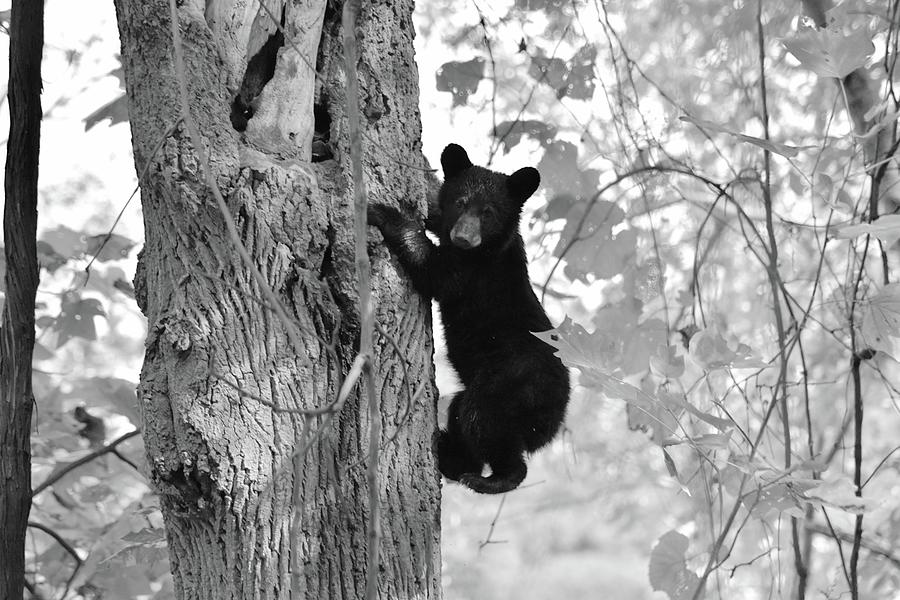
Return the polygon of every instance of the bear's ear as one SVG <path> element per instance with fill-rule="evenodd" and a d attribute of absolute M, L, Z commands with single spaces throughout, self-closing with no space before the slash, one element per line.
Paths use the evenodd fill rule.
<path fill-rule="evenodd" d="M 507 187 L 513 197 L 518 200 L 524 203 L 537 189 L 540 183 L 540 177 L 539 173 L 535 168 L 529 167 L 525 167 L 508 176 L 507 181 Z"/>
<path fill-rule="evenodd" d="M 456 144 L 449 144 L 443 151 L 441 157 L 441 162 L 444 173 L 445 179 L 449 179 L 457 175 L 462 171 L 473 166 L 465 150 L 460 146 Z"/>

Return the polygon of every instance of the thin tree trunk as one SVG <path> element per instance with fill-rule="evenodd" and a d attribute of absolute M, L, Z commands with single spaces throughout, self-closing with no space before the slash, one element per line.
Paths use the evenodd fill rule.
<path fill-rule="evenodd" d="M 137 298 L 150 324 L 139 392 L 153 483 L 161 498 L 178 598 L 285 598 L 360 599 L 365 589 L 368 513 L 366 472 L 368 416 L 359 386 L 336 411 L 313 416 L 289 411 L 327 409 L 335 400 L 359 348 L 359 324 L 353 250 L 352 199 L 339 9 L 318 0 L 247 2 L 184 3 L 178 8 L 190 117 L 197 122 L 212 173 L 206 173 L 182 119 L 167 0 L 116 0 L 137 170 L 151 160 L 149 175 L 141 182 L 146 238 L 135 283 Z M 382 424 L 379 477 L 381 561 L 378 587 L 381 598 L 440 598 L 439 480 L 430 447 L 436 420 L 429 308 L 385 260 L 378 260 L 373 279 L 376 319 L 387 332 L 375 339 Z M 358 20 L 363 147 L 369 196 L 422 211 L 425 205 L 418 99 L 410 0 L 365 6 Z M 272 15 L 283 22 L 285 42 L 243 132 L 235 131 L 232 108 L 249 60 L 277 34 Z M 295 337 L 272 309 L 272 299 L 240 255 L 208 183 L 208 174 L 224 196 L 248 256 L 301 334 Z M 412 390 L 425 389 L 409 407 Z"/>
<path fill-rule="evenodd" d="M 6 265 L 5 284 L 6 297 L 0 333 L 0 384 L 2 391 L 0 402 L 0 598 L 12 600 L 22 598 L 24 581 L 24 544 L 31 499 L 31 465 L 30 434 L 33 399 L 31 383 L 31 366 L 35 335 L 35 298 L 38 282 L 38 268 L 36 246 L 38 162 L 41 118 L 40 94 L 43 39 L 43 2 L 32 0 L 13 0 L 10 22 L 10 71 L 8 93 L 10 112 L 10 127 L 5 176 L 4 243 Z"/>

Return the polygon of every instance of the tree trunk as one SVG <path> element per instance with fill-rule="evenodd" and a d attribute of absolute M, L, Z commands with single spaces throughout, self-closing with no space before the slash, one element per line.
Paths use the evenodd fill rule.
<path fill-rule="evenodd" d="M 360 336 L 354 264 L 352 194 L 339 8 L 322 0 L 294 0 L 180 2 L 178 12 L 191 120 L 197 121 L 212 172 L 207 174 L 181 117 L 168 0 L 116 0 L 137 171 L 152 163 L 141 182 L 146 238 L 135 281 L 138 301 L 150 324 L 139 391 L 153 484 L 161 498 L 178 598 L 287 598 L 360 599 L 365 589 L 368 503 L 365 474 L 368 419 L 363 394 L 353 392 L 344 403 L 317 416 L 298 412 L 331 407 L 356 355 Z M 382 421 L 379 475 L 381 565 L 378 586 L 381 598 L 439 598 L 439 480 L 430 446 L 436 423 L 429 307 L 386 260 L 377 261 L 373 281 L 376 319 L 387 334 L 377 336 L 374 360 Z M 366 182 L 370 197 L 422 211 L 426 200 L 421 156 L 417 76 L 413 55 L 412 0 L 366 5 L 358 18 L 360 92 Z M 302 334 L 293 337 L 239 251 L 207 183 L 212 179 L 221 191 L 251 261 Z M 251 99 L 262 89 L 242 123 L 231 108 L 236 95 Z M 260 61 L 275 47 L 274 63 L 259 85 Z M 273 16 L 283 23 L 285 44 L 279 47 Z M 388 256 L 378 244 L 369 246 L 382 260 Z M 424 388 L 411 407 L 412 389 Z"/>
<path fill-rule="evenodd" d="M 35 337 L 35 299 L 38 282 L 38 267 L 36 245 L 38 164 L 41 118 L 41 62 L 43 46 L 43 2 L 31 0 L 14 0 L 12 7 L 10 26 L 10 70 L 8 91 L 10 126 L 5 176 L 5 198 L 4 209 L 5 295 L 0 332 L 0 485 L 0 598 L 12 600 L 22 597 L 24 581 L 24 550 L 27 522 L 31 504 L 31 461 L 30 438 L 32 406 L 31 364 Z"/>

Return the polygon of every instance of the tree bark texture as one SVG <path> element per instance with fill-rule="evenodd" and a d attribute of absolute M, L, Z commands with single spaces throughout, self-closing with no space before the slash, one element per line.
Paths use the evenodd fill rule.
<path fill-rule="evenodd" d="M 10 71 L 8 91 L 10 126 L 5 176 L 5 201 L 4 206 L 5 298 L 0 335 L 0 489 L 0 598 L 12 600 L 22 598 L 25 572 L 24 551 L 27 522 L 31 504 L 31 462 L 30 439 L 32 405 L 31 366 L 35 335 L 35 299 L 39 272 L 36 247 L 38 163 L 41 117 L 41 62 L 43 46 L 43 2 L 28 0 L 14 0 L 10 19 Z"/>
<path fill-rule="evenodd" d="M 227 201 L 244 247 L 302 333 L 302 347 L 295 347 L 229 236 L 180 115 L 168 0 L 116 0 L 137 171 L 152 164 L 141 185 L 146 238 L 135 281 L 137 299 L 150 324 L 139 392 L 153 483 L 161 498 L 179 598 L 283 598 L 360 599 L 365 594 L 367 487 L 365 477 L 368 416 L 359 386 L 336 413 L 314 416 L 289 411 L 325 408 L 334 401 L 358 347 L 359 325 L 353 253 L 352 196 L 339 6 L 324 0 L 235 0 L 186 0 L 177 6 L 191 115 L 199 124 L 215 182 Z M 381 551 L 380 598 L 440 598 L 440 483 L 430 445 L 436 422 L 429 304 L 415 294 L 379 244 L 373 242 L 376 319 L 390 337 L 376 334 L 376 366 L 383 430 L 380 455 Z M 359 18 L 361 104 L 366 180 L 370 198 L 423 212 L 425 191 L 421 157 L 417 75 L 413 54 L 412 0 L 397 0 L 365 5 Z M 231 103 L 240 89 L 248 63 L 277 30 L 271 16 L 282 21 L 285 40 L 244 132 L 236 131 L 229 118 Z M 310 161 L 314 135 L 331 148 L 327 160 Z M 426 389 L 410 406 L 413 388 Z"/>

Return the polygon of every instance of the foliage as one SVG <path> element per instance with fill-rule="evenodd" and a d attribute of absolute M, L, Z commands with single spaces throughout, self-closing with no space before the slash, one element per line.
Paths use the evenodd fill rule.
<path fill-rule="evenodd" d="M 752 2 L 700 2 L 519 3 L 504 7 L 474 5 L 456 31 L 441 30 L 445 40 L 468 55 L 479 45 L 488 64 L 484 81 L 456 112 L 462 121 L 491 115 L 489 156 L 512 153 L 524 146 L 539 155 L 547 202 L 533 212 L 532 234 L 538 290 L 548 304 L 562 298 L 567 317 L 555 331 L 540 334 L 579 375 L 586 396 L 578 418 L 610 401 L 620 402 L 630 427 L 645 431 L 661 463 L 689 503 L 673 505 L 656 530 L 660 540 L 649 555 L 650 585 L 674 598 L 696 598 L 713 590 L 721 597 L 793 596 L 822 589 L 830 596 L 886 597 L 897 592 L 900 576 L 894 565 L 880 577 L 870 575 L 896 563 L 900 510 L 888 491 L 899 481 L 893 437 L 880 435 L 897 422 L 897 298 L 895 256 L 888 248 L 899 238 L 897 222 L 869 199 L 872 187 L 892 180 L 890 170 L 867 167 L 863 147 L 897 120 L 891 73 L 898 25 L 894 10 L 873 2 L 846 2 L 827 13 L 826 27 L 817 28 L 798 15 L 799 6 Z M 872 82 L 875 100 L 865 114 L 869 130 L 856 132 L 846 109 L 855 110 L 860 91 L 833 79 L 859 75 Z M 867 416 L 857 435 L 853 408 L 864 404 Z M 534 22 L 547 23 L 547 36 L 537 35 Z"/>
<path fill-rule="evenodd" d="M 120 235 L 91 235 L 62 226 L 45 231 L 39 244 L 43 274 L 37 317 L 38 336 L 34 387 L 38 405 L 33 450 L 35 496 L 31 514 L 33 529 L 30 563 L 35 568 L 34 585 L 38 591 L 55 598 L 69 591 L 87 597 L 102 593 L 120 597 L 170 598 L 172 593 L 164 535 L 158 507 L 145 479 L 144 452 L 138 438 L 125 437 L 140 424 L 134 382 L 108 375 L 116 364 L 116 347 L 134 355 L 132 322 L 136 317 L 133 296 L 122 269 L 133 259 L 134 242 Z M 47 527 L 68 542 L 68 547 L 42 532 Z"/>

